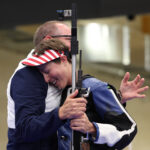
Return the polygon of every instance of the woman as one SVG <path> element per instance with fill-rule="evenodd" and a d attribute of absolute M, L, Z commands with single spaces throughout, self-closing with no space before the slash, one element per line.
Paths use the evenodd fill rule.
<path fill-rule="evenodd" d="M 134 121 L 125 110 L 120 103 L 114 91 L 108 84 L 90 76 L 87 77 L 84 77 L 82 83 L 82 87 L 86 88 L 90 88 L 90 92 L 89 97 L 87 97 L 88 104 L 87 102 L 86 112 L 81 115 L 77 116 L 71 116 L 70 121 L 66 121 L 65 124 L 60 127 L 58 131 L 58 146 L 60 150 L 66 150 L 70 149 L 71 137 L 71 129 L 78 131 L 82 134 L 78 135 L 84 137 L 84 133 L 88 133 L 88 138 L 86 142 L 88 147 L 92 150 L 100 149 L 107 150 L 121 149 L 127 146 L 132 140 L 135 136 L 137 131 L 137 127 Z M 42 74 L 46 82 L 60 89 L 65 89 L 62 96 L 62 100 L 67 98 L 63 95 L 66 95 L 66 88 L 72 84 L 72 67 L 70 59 L 68 54 L 66 54 L 67 48 L 63 43 L 58 40 L 54 39 L 46 39 L 41 42 L 36 49 L 33 55 L 22 62 L 24 64 L 30 66 L 36 66 Z M 63 115 L 64 108 L 60 107 L 59 112 L 59 116 L 65 119 L 67 114 Z M 79 142 L 75 143 L 78 150 L 80 146 L 80 143 Z M 78 141 L 80 138 L 76 136 L 75 141 Z M 79 91 L 75 90 L 76 94 Z M 68 102 L 65 100 L 64 104 Z M 83 140 L 83 145 L 85 145 L 84 142 Z"/>

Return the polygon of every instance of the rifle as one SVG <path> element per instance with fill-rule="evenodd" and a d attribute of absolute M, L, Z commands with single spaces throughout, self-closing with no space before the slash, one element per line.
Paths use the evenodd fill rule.
<path fill-rule="evenodd" d="M 65 17 L 71 17 L 71 46 L 72 64 L 72 87 L 71 92 L 74 92 L 77 88 L 79 92 L 78 95 L 78 97 L 87 97 L 89 93 L 89 89 L 82 88 L 82 72 L 83 72 L 81 67 L 82 65 L 82 51 L 80 50 L 79 68 L 78 73 L 78 81 L 76 81 L 76 56 L 78 53 L 78 48 L 77 31 L 77 12 L 76 5 L 74 2 L 72 5 L 72 10 L 57 10 L 58 15 L 58 19 L 60 20 L 64 20 Z M 72 129 L 71 144 L 70 149 L 73 150 L 84 150 L 83 146 L 82 146 L 85 141 L 88 141 L 88 133 L 86 138 L 82 137 L 80 132 L 74 131 Z M 79 136 L 81 136 L 81 140 L 80 138 L 79 140 Z M 87 147 L 84 149 L 88 150 Z M 78 140 L 75 141 L 75 139 L 78 139 Z M 87 143 L 86 144 L 87 146 Z"/>

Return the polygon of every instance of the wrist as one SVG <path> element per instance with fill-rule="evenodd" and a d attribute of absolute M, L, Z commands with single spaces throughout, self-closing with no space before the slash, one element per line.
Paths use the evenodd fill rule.
<path fill-rule="evenodd" d="M 94 126 L 95 130 L 94 132 L 90 133 L 90 140 L 94 142 L 97 141 L 97 140 L 99 136 L 99 128 L 97 124 L 98 123 L 92 122 L 93 126 Z"/>
<path fill-rule="evenodd" d="M 90 133 L 92 137 L 92 138 L 96 138 L 96 131 L 97 133 L 96 128 L 92 122 L 91 125 L 90 129 L 88 133 Z"/>
<path fill-rule="evenodd" d="M 119 91 L 118 89 L 117 94 L 119 99 L 122 105 L 123 104 L 126 102 L 120 89 Z"/>
<path fill-rule="evenodd" d="M 123 99 L 122 94 L 121 90 L 118 90 L 117 92 L 119 100 L 122 101 L 122 97 Z"/>
<path fill-rule="evenodd" d="M 121 103 L 121 104 L 125 104 L 126 102 L 126 100 L 123 95 L 121 91 L 122 90 L 118 90 L 117 92 L 119 99 Z"/>
<path fill-rule="evenodd" d="M 63 113 L 63 110 L 62 109 L 64 108 L 60 107 L 58 111 L 58 115 L 60 119 L 61 120 L 65 120 Z"/>

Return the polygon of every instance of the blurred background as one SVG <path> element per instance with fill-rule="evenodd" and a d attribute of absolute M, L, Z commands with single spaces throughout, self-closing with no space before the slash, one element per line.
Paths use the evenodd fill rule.
<path fill-rule="evenodd" d="M 120 83 L 126 71 L 129 71 L 131 75 L 131 80 L 138 74 L 145 78 L 145 85 L 150 85 L 150 0 L 116 0 L 114 1 L 106 0 L 84 1 L 86 0 L 78 1 L 74 1 L 77 5 L 78 24 L 78 32 L 79 46 L 83 51 L 83 69 L 84 73 L 90 73 L 103 81 L 109 82 L 119 89 Z M 32 41 L 34 32 L 39 25 L 49 20 L 57 20 L 57 15 L 56 10 L 61 9 L 70 9 L 72 1 L 68 0 L 60 1 L 56 0 L 53 2 L 45 0 L 46 1 L 35 1 L 31 0 L 29 4 L 25 0 L 2 1 L 0 3 L 0 150 L 6 150 L 7 138 L 7 99 L 6 95 L 7 83 L 19 61 L 24 58 L 33 47 Z M 135 99 L 128 102 L 126 108 L 129 113 L 137 123 L 138 127 L 138 132 L 131 145 L 124 149 L 127 150 L 150 150 L 150 133 L 149 135 L 150 127 L 150 90 L 144 93 L 148 96 L 144 99 Z M 69 20 L 65 21 L 70 24 Z"/>

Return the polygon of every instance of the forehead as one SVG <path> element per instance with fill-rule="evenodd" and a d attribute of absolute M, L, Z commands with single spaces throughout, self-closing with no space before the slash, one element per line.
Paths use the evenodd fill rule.
<path fill-rule="evenodd" d="M 71 31 L 70 27 L 64 24 L 59 24 L 57 25 L 59 34 L 65 34 L 63 35 L 67 34 L 65 35 L 71 35 Z"/>
<path fill-rule="evenodd" d="M 48 63 L 43 64 L 39 66 L 36 67 L 42 72 L 49 66 L 51 65 L 48 65 L 52 62 L 48 62 Z"/>
<path fill-rule="evenodd" d="M 58 69 L 59 66 L 60 68 L 60 64 L 52 61 L 50 62 L 49 62 L 45 64 L 41 65 L 36 68 L 38 68 L 40 72 L 48 72 L 52 70 L 55 71 L 53 70 Z"/>

